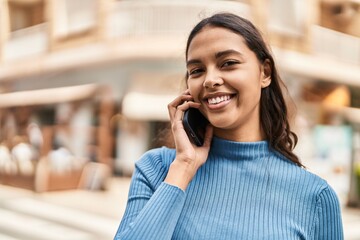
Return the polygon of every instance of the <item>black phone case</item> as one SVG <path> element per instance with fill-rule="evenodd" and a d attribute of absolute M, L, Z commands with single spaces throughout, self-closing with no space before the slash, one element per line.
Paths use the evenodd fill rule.
<path fill-rule="evenodd" d="M 209 123 L 207 119 L 203 116 L 199 110 L 194 108 L 190 108 L 184 113 L 183 122 L 184 128 L 189 138 L 194 144 L 198 146 L 202 146 L 204 142 L 205 129 L 208 123 Z"/>

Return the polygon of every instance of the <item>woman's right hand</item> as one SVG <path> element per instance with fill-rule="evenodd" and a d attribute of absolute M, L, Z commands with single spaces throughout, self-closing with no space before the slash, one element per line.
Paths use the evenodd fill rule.
<path fill-rule="evenodd" d="M 192 101 L 194 100 L 187 89 L 183 94 L 179 96 L 168 105 L 168 109 L 171 123 L 171 127 L 174 139 L 176 151 L 176 157 L 171 165 L 165 181 L 166 183 L 177 186 L 184 190 L 185 190 L 188 185 L 196 173 L 199 167 L 206 162 L 210 148 L 213 131 L 212 127 L 209 123 L 206 130 L 203 146 L 197 146 L 191 143 L 184 129 L 182 121 L 185 111 L 189 108 L 199 108 L 202 104 Z"/>

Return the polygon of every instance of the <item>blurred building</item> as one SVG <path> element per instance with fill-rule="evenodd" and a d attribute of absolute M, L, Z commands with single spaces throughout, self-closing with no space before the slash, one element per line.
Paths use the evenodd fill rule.
<path fill-rule="evenodd" d="M 11 148 L 14 136 L 27 135 L 26 129 L 31 122 L 35 122 L 41 130 L 45 140 L 40 152 L 40 156 L 45 156 L 59 145 L 66 146 L 74 156 L 105 164 L 118 173 L 130 174 L 135 160 L 146 150 L 160 144 L 155 141 L 158 131 L 168 123 L 167 105 L 184 87 L 185 64 L 184 55 L 186 38 L 191 28 L 202 18 L 219 11 L 229 11 L 253 20 L 270 42 L 283 78 L 297 106 L 297 117 L 292 121 L 301 138 L 297 151 L 306 164 L 331 165 L 330 173 L 345 173 L 348 178 L 359 146 L 353 144 L 358 136 L 360 117 L 360 8 L 360 0 L 244 0 L 232 1 L 210 0 L 167 1 L 141 0 L 0 0 L 0 106 L 1 110 L 0 139 Z M 330 133 L 338 132 L 334 138 L 344 142 L 344 148 L 335 160 L 328 157 L 332 142 L 327 148 L 313 147 Z"/>

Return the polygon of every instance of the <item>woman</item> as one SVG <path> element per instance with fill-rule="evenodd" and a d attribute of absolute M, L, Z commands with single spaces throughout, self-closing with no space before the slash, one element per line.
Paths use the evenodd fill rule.
<path fill-rule="evenodd" d="M 115 239 L 277 239 L 343 239 L 343 233 L 339 203 L 335 193 L 325 181 L 305 170 L 296 155 L 292 152 L 297 140 L 296 135 L 290 130 L 287 115 L 287 110 L 281 89 L 282 82 L 277 73 L 273 58 L 257 29 L 247 20 L 229 13 L 223 13 L 214 15 L 198 23 L 190 34 L 186 47 L 187 81 L 188 90 L 168 105 L 174 141 L 175 149 L 165 147 L 149 151 L 137 162 L 130 189 L 127 207 Z M 192 145 L 183 129 L 182 118 L 187 108 L 198 108 L 209 121 L 203 146 Z"/>

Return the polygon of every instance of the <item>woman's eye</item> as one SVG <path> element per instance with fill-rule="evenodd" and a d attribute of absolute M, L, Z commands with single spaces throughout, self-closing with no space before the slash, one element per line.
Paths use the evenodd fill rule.
<path fill-rule="evenodd" d="M 225 62 L 222 64 L 222 67 L 226 67 L 234 65 L 238 63 L 238 62 L 233 60 L 229 60 Z"/>
<path fill-rule="evenodd" d="M 194 69 L 189 71 L 189 75 L 193 75 L 201 73 L 203 70 L 198 68 L 196 69 Z"/>

